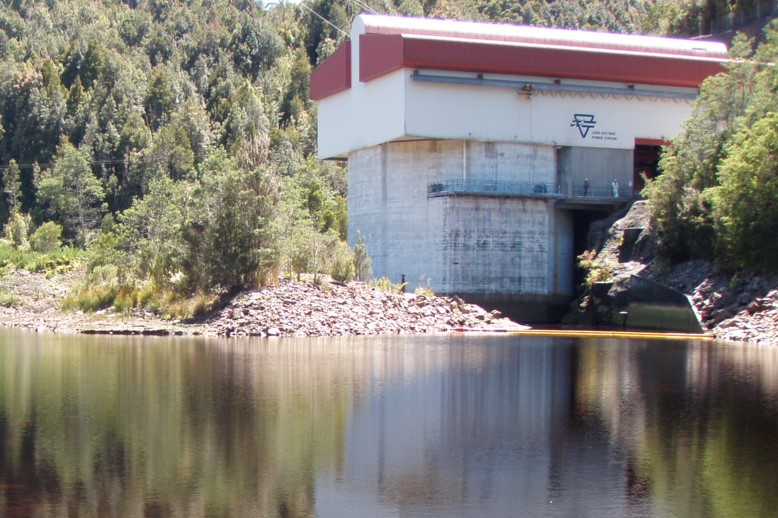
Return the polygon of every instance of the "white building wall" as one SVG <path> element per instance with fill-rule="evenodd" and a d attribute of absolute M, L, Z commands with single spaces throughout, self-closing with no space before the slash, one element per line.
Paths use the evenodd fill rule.
<path fill-rule="evenodd" d="M 636 138 L 669 139 L 675 135 L 690 112 L 690 102 L 686 101 L 654 98 L 570 93 L 536 93 L 532 95 L 522 94 L 514 88 L 415 82 L 407 72 L 405 79 L 406 135 L 441 138 L 517 142 L 553 145 L 632 149 Z M 573 123 L 576 114 L 593 116 L 594 126 L 583 135 Z M 611 86 L 601 83 L 596 86 Z"/>
<path fill-rule="evenodd" d="M 405 105 L 404 101 L 405 85 L 403 70 L 401 70 L 362 84 L 356 79 L 352 79 L 352 88 L 329 97 L 318 102 L 318 152 L 320 157 L 325 158 L 333 157 L 348 152 L 373 146 L 402 138 L 405 134 Z M 352 72 L 358 79 L 358 69 Z"/>
<path fill-rule="evenodd" d="M 575 146 L 633 150 L 635 138 L 668 139 L 674 136 L 690 113 L 691 105 L 689 101 L 641 97 L 568 93 L 548 93 L 522 94 L 513 88 L 416 82 L 411 77 L 412 70 L 402 69 L 365 83 L 359 82 L 356 68 L 352 73 L 352 88 L 321 100 L 318 104 L 319 136 L 319 157 L 326 158 L 344 155 L 357 150 L 387 142 L 415 138 L 525 143 L 558 146 Z M 593 116 L 593 126 L 583 134 L 574 123 L 576 114 Z M 692 89 L 669 89 L 691 93 Z M 594 86 L 615 86 L 605 83 L 598 83 Z M 526 78 L 537 82 L 540 78 Z"/>

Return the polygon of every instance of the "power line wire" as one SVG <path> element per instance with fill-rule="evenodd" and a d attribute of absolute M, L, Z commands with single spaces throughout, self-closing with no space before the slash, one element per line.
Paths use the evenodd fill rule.
<path fill-rule="evenodd" d="M 326 23 L 335 29 L 342 34 L 347 38 L 349 37 L 349 34 L 345 31 L 341 29 L 337 26 L 309 7 L 302 2 L 300 2 L 296 4 L 302 7 Z"/>
<path fill-rule="evenodd" d="M 378 12 L 365 3 L 359 0 L 348 0 L 355 4 L 359 7 L 366 10 L 367 11 L 372 14 L 379 14 Z"/>

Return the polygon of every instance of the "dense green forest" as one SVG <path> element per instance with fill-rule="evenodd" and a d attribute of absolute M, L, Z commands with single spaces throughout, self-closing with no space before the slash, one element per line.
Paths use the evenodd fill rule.
<path fill-rule="evenodd" d="M 701 33 L 707 20 L 750 7 L 713 1 L 647 0 L 554 1 L 460 0 L 311 0 L 302 4 L 281 2 L 264 5 L 250 0 L 71 0 L 4 0 L 0 6 L 0 167 L 3 189 L 0 210 L 4 263 L 20 263 L 19 253 L 72 255 L 80 249 L 89 273 L 74 304 L 85 308 L 149 306 L 155 308 L 178 301 L 191 310 L 190 300 L 201 297 L 200 309 L 206 308 L 215 295 L 276 279 L 280 273 L 321 272 L 345 279 L 363 269 L 346 243 L 346 184 L 344 167 L 316 159 L 316 110 L 308 95 L 310 71 L 346 39 L 353 17 L 364 11 L 626 32 L 688 35 Z M 766 132 L 761 124 L 752 131 Z"/>
<path fill-rule="evenodd" d="M 660 164 L 662 174 L 644 190 L 648 198 L 661 256 L 668 263 L 698 258 L 705 259 L 716 258 L 719 267 L 725 270 L 751 269 L 771 273 L 778 271 L 778 166 L 778 73 L 775 66 L 778 56 L 778 20 L 764 29 L 764 40 L 759 44 L 741 35 L 735 37 L 729 54 L 734 58 L 726 73 L 708 78 L 703 84 L 690 118 L 682 131 L 664 151 Z"/>

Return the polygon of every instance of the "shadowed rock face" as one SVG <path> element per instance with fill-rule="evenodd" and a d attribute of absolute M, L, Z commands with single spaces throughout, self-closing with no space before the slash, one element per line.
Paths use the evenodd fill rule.
<path fill-rule="evenodd" d="M 734 340 L 778 344 L 778 277 L 760 275 L 753 272 L 722 273 L 717 271 L 712 261 L 692 260 L 664 269 L 658 268 L 655 261 L 655 238 L 650 227 L 649 215 L 645 201 L 637 201 L 628 210 L 592 224 L 588 238 L 589 247 L 598 250 L 598 257 L 614 271 L 606 292 L 598 294 L 600 307 L 605 309 L 599 312 L 574 310 L 564 318 L 567 323 L 587 324 L 608 322 L 618 324 L 616 320 L 607 319 L 620 309 L 626 309 L 631 285 L 630 276 L 637 275 L 660 283 L 682 292 L 690 298 L 701 323 L 718 338 Z"/>

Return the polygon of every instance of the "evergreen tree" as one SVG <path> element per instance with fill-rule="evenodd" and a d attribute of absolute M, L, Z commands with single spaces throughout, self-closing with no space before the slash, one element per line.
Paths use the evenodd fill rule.
<path fill-rule="evenodd" d="M 6 202 L 9 208 L 9 212 L 12 213 L 18 211 L 21 207 L 22 194 L 21 189 L 21 179 L 19 167 L 15 160 L 11 160 L 7 168 L 3 171 L 2 178 L 5 193 L 7 198 Z"/>
<path fill-rule="evenodd" d="M 44 216 L 53 218 L 61 224 L 66 238 L 80 245 L 88 244 L 94 231 L 98 228 L 105 210 L 103 189 L 99 181 L 92 173 L 88 149 L 77 149 L 69 141 L 65 141 L 59 146 L 53 167 L 43 172 L 38 188 L 38 198 L 39 208 Z"/>
<path fill-rule="evenodd" d="M 673 262 L 689 258 L 717 258 L 720 266 L 727 268 L 753 268 L 777 272 L 772 258 L 776 250 L 775 203 L 778 196 L 776 161 L 776 112 L 778 108 L 777 75 L 774 65 L 778 56 L 778 25 L 774 22 L 766 30 L 765 39 L 752 58 L 751 41 L 739 34 L 733 41 L 731 52 L 733 61 L 727 65 L 727 72 L 710 78 L 703 84 L 692 114 L 681 133 L 664 152 L 660 164 L 662 175 L 646 187 L 653 224 L 657 233 L 663 259 Z"/>
<path fill-rule="evenodd" d="M 728 66 L 729 72 L 710 77 L 701 86 L 699 97 L 695 100 L 691 116 L 685 123 L 682 131 L 664 151 L 659 165 L 662 173 L 656 180 L 648 184 L 644 193 L 648 197 L 654 227 L 657 231 L 659 251 L 667 261 L 676 262 L 692 258 L 708 258 L 713 256 L 716 244 L 710 199 L 706 195 L 706 190 L 719 184 L 718 165 L 724 155 L 727 144 L 746 110 L 755 84 L 755 67 L 745 60 L 751 55 L 751 41 L 741 36 L 734 41 L 731 51 L 733 58 L 739 59 Z"/>
<path fill-rule="evenodd" d="M 713 203 L 713 213 L 718 237 L 720 262 L 726 267 L 753 268 L 773 272 L 778 271 L 775 258 L 778 254 L 778 168 L 778 113 L 771 112 L 751 127 L 743 127 L 734 137 L 726 158 L 721 163 L 719 169 L 721 185 L 711 189 L 709 194 Z"/>
<path fill-rule="evenodd" d="M 204 165 L 203 179 L 198 188 L 196 205 L 183 233 L 188 248 L 185 271 L 198 289 L 209 290 L 218 287 L 228 290 L 261 284 L 267 272 L 274 271 L 277 262 L 276 241 L 271 224 L 278 198 L 276 182 L 270 172 L 260 169 L 249 171 L 237 169 L 222 150 L 210 156 Z"/>

